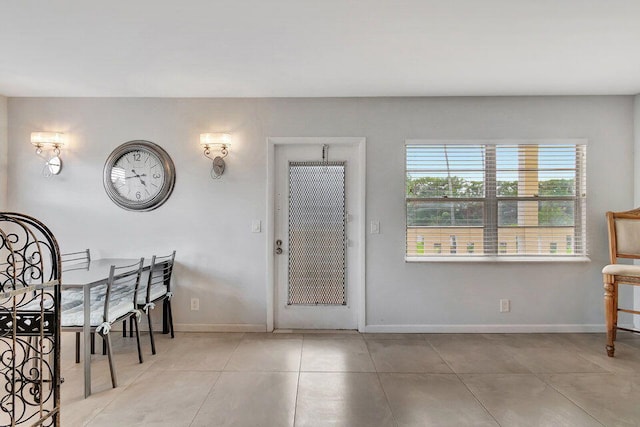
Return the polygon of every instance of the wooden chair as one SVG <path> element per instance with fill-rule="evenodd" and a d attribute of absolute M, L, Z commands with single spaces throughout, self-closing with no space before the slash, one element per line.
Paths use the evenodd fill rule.
<path fill-rule="evenodd" d="M 609 357 L 614 357 L 614 343 L 617 329 L 636 332 L 640 331 L 618 326 L 618 312 L 640 314 L 640 311 L 619 307 L 618 294 L 619 285 L 625 285 L 640 286 L 640 265 L 617 264 L 617 258 L 630 259 L 640 259 L 640 208 L 623 212 L 606 212 L 608 226 L 609 240 L 610 264 L 603 268 L 605 318 L 606 322 L 607 338 L 606 350 Z"/>
<path fill-rule="evenodd" d="M 110 271 L 108 282 L 104 293 L 98 292 L 92 297 L 90 309 L 90 320 L 91 332 L 99 334 L 105 340 L 113 388 L 117 387 L 117 380 L 112 351 L 112 346 L 109 332 L 113 323 L 133 318 L 135 326 L 139 362 L 143 364 L 137 318 L 141 315 L 135 304 L 137 299 L 143 263 L 142 257 L 139 262 L 131 265 L 118 267 L 112 265 Z M 80 305 L 69 310 L 62 311 L 61 321 L 63 330 L 81 331 L 83 324 L 86 320 L 83 315 L 83 307 Z M 76 342 L 76 360 L 79 360 L 79 346 Z"/>
<path fill-rule="evenodd" d="M 156 354 L 155 343 L 151 315 L 151 310 L 155 308 L 156 304 L 162 302 L 166 305 L 166 309 L 165 313 L 167 317 L 166 322 L 169 326 L 171 338 L 174 338 L 174 331 L 171 306 L 171 300 L 172 294 L 170 285 L 174 263 L 176 251 L 171 254 L 166 256 L 153 256 L 149 272 L 146 283 L 142 286 L 138 295 L 137 304 L 137 308 L 145 312 L 147 317 L 151 344 L 152 354 Z"/>

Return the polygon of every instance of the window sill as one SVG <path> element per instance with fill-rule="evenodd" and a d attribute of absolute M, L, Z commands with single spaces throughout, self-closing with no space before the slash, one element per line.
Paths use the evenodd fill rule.
<path fill-rule="evenodd" d="M 512 262 L 535 263 L 545 262 L 554 263 L 586 263 L 591 261 L 588 256 L 509 256 L 500 257 L 496 256 L 425 256 L 423 257 L 405 257 L 405 262 L 410 263 L 414 263 L 427 262 L 431 263 L 438 262 L 468 262 L 466 263 L 483 262 L 508 263 Z"/>

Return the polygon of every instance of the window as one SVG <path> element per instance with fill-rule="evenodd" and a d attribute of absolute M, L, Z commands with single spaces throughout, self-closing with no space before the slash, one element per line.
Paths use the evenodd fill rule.
<path fill-rule="evenodd" d="M 406 145 L 406 256 L 410 259 L 441 257 L 524 257 L 528 256 L 573 257 L 586 255 L 585 221 L 586 181 L 585 166 L 586 148 L 584 141 L 550 141 L 505 143 L 440 141 L 411 142 Z M 458 242 L 465 242 L 466 251 L 458 250 Z M 559 242 L 565 243 L 566 247 L 560 250 Z"/>

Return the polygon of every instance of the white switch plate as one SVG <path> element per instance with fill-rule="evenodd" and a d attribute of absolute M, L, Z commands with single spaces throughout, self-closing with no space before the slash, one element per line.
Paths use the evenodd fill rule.
<path fill-rule="evenodd" d="M 261 231 L 261 221 L 259 220 L 256 220 L 252 221 L 251 231 L 254 233 L 260 233 Z"/>
<path fill-rule="evenodd" d="M 373 220 L 371 221 L 370 222 L 370 234 L 380 234 L 380 222 L 378 221 Z"/>
<path fill-rule="evenodd" d="M 199 311 L 199 299 L 197 298 L 191 298 L 191 307 L 190 305 L 191 311 Z"/>
<path fill-rule="evenodd" d="M 510 300 L 508 299 L 501 299 L 500 302 L 500 312 L 509 312 L 510 310 Z"/>

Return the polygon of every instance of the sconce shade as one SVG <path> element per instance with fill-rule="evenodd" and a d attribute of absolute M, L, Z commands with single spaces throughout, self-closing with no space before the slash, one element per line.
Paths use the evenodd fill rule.
<path fill-rule="evenodd" d="M 53 132 L 31 132 L 31 144 L 38 146 L 48 145 L 57 146 L 63 146 L 65 142 L 63 133 Z"/>
<path fill-rule="evenodd" d="M 226 133 L 204 133 L 200 135 L 200 144 L 203 146 L 221 145 L 230 146 L 231 140 L 231 135 Z"/>

